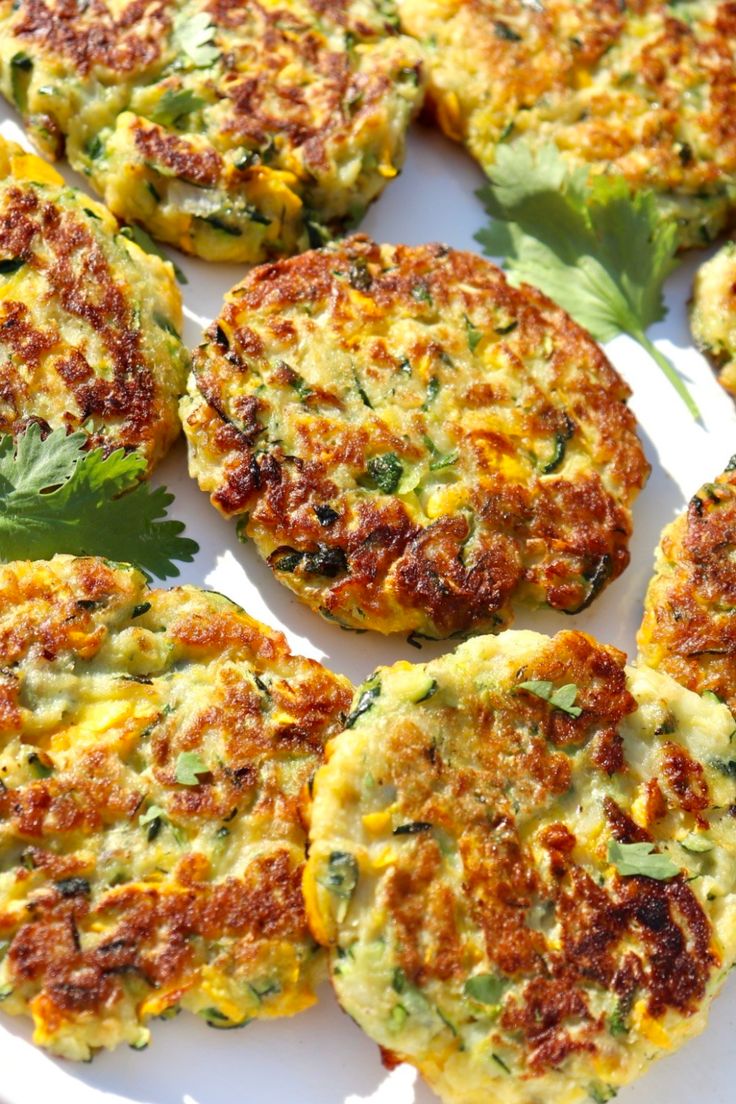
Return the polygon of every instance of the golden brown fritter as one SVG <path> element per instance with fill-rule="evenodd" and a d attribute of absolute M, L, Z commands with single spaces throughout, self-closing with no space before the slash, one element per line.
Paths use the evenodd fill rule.
<path fill-rule="evenodd" d="M 117 216 L 143 224 L 153 235 L 207 259 L 254 262 L 303 249 L 354 223 L 402 166 L 405 130 L 423 95 L 419 47 L 396 31 L 397 18 L 391 0 L 99 0 L 81 5 L 63 0 L 0 0 L 0 89 L 20 110 L 36 142 L 53 157 L 65 152 L 74 167 L 85 174 Z"/>
<path fill-rule="evenodd" d="M 349 628 L 420 632 L 435 637 L 505 625 L 516 598 L 573 613 L 585 607 L 629 562 L 630 506 L 649 473 L 626 401 L 629 391 L 590 336 L 537 290 L 511 287 L 497 267 L 477 256 L 439 246 L 380 246 L 358 235 L 338 245 L 254 270 L 227 295 L 224 309 L 195 354 L 189 393 L 180 408 L 190 448 L 190 469 L 222 514 L 240 518 L 240 535 L 250 537 L 277 577 L 309 605 Z"/>
<path fill-rule="evenodd" d="M 0 432 L 14 432 L 33 420 L 46 428 L 85 429 L 93 447 L 138 449 L 152 469 L 179 433 L 178 402 L 185 383 L 190 358 L 181 341 L 182 307 L 171 264 L 146 252 L 121 233 L 117 222 L 104 207 L 71 187 L 48 164 L 0 138 Z"/>
<path fill-rule="evenodd" d="M 651 667 L 665 671 L 691 690 L 714 693 L 736 713 L 736 457 L 714 482 L 705 484 L 690 501 L 686 511 L 664 529 L 655 559 L 655 573 L 646 594 L 644 616 L 638 637 L 640 659 Z"/>
<path fill-rule="evenodd" d="M 256 622 L 223 596 L 189 587 L 149 591 L 140 572 L 101 560 L 58 556 L 51 561 L 0 566 L 0 997 L 4 1011 L 33 1017 L 35 1042 L 67 1058 L 86 1059 L 99 1047 L 147 1045 L 147 1020 L 186 1008 L 216 1027 L 234 1027 L 254 1018 L 292 1014 L 311 1004 L 322 972 L 321 956 L 307 928 L 300 886 L 306 840 L 300 816 L 305 786 L 322 758 L 324 742 L 341 728 L 352 687 L 317 663 L 290 655 L 284 637 Z"/>
<path fill-rule="evenodd" d="M 710 359 L 717 368 L 719 382 L 736 397 L 736 241 L 729 241 L 708 261 L 698 268 L 694 281 L 690 320 L 692 333 L 697 345 Z"/>
<path fill-rule="evenodd" d="M 610 1100 L 656 1058 L 703 1030 L 709 1005 L 736 958 L 736 765 L 731 738 L 735 723 L 724 705 L 701 699 L 658 671 L 624 667 L 624 655 L 582 634 L 567 632 L 550 639 L 528 631 L 477 639 L 430 663 L 380 668 L 357 692 L 351 714 L 314 780 L 305 897 L 313 932 L 329 947 L 332 982 L 345 1011 L 394 1059 L 415 1063 L 446 1104 L 562 1104 Z"/>
<path fill-rule="evenodd" d="M 502 0 L 398 0 L 403 27 L 423 43 L 429 79 L 429 97 L 442 128 L 452 138 L 464 142 L 486 171 L 492 170 L 497 144 L 525 141 L 534 149 L 553 142 L 573 165 L 587 164 L 593 172 L 622 173 L 634 188 L 654 188 L 664 217 L 680 221 L 682 243 L 690 246 L 709 242 L 732 216 L 736 184 L 736 4 L 730 0 L 688 0 L 680 4 L 662 0 Z"/>

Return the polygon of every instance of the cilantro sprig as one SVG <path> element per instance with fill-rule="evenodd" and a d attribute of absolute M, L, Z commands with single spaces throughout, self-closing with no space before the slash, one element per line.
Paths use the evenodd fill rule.
<path fill-rule="evenodd" d="M 180 574 L 174 561 L 191 562 L 198 549 L 196 542 L 181 536 L 183 523 L 165 518 L 173 497 L 164 487 L 153 487 L 142 479 L 146 470 L 145 458 L 135 452 L 127 454 L 120 448 L 106 457 L 102 449 L 84 451 L 88 436 L 80 431 L 68 435 L 63 428 L 55 430 L 44 440 L 39 426 L 33 422 L 15 441 L 10 435 L 0 435 L 0 561 L 50 558 L 56 553 L 99 556 L 132 563 L 146 573 L 163 579 Z"/>
<path fill-rule="evenodd" d="M 504 257 L 513 276 L 539 287 L 603 343 L 624 332 L 638 342 L 656 362 L 695 418 L 699 416 L 698 407 L 674 367 L 646 335 L 647 328 L 667 314 L 661 290 L 665 279 L 677 265 L 678 229 L 674 220 L 663 221 L 651 190 L 633 192 L 622 176 L 590 175 L 585 168 L 569 168 L 553 144 L 536 152 L 523 142 L 499 146 L 488 184 L 478 192 L 493 222 L 475 235 L 487 254 Z"/>

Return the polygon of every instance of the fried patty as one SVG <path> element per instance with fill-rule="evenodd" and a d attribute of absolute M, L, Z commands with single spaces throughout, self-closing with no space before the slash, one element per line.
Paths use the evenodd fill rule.
<path fill-rule="evenodd" d="M 0 432 L 16 432 L 33 420 L 46 428 L 85 429 L 93 447 L 138 449 L 152 469 L 179 433 L 178 401 L 185 384 L 190 357 L 181 341 L 182 311 L 181 299 L 170 264 L 146 252 L 119 231 L 118 223 L 103 206 L 70 187 L 48 164 L 0 138 Z"/>
<path fill-rule="evenodd" d="M 572 165 L 588 165 L 592 171 L 622 174 L 634 188 L 655 189 L 664 217 L 680 221 L 682 245 L 697 245 L 710 241 L 732 216 L 736 194 L 736 4 L 730 0 L 690 0 L 679 4 L 658 0 L 484 0 L 398 0 L 403 27 L 423 42 L 429 79 L 429 98 L 439 123 L 449 136 L 464 143 L 486 171 L 491 171 L 498 143 L 527 142 L 534 150 L 553 142 Z"/>
<path fill-rule="evenodd" d="M 640 659 L 651 667 L 665 671 L 691 690 L 716 695 L 736 713 L 736 460 L 734 456 L 724 472 L 714 482 L 705 484 L 691 499 L 685 512 L 664 529 L 655 557 L 655 572 L 646 594 L 643 620 L 638 635 Z"/>
<path fill-rule="evenodd" d="M 85 174 L 118 217 L 140 223 L 159 238 L 207 259 L 254 262 L 306 248 L 356 222 L 402 165 L 406 127 L 423 95 L 419 46 L 399 34 L 392 0 L 105 0 L 79 5 L 63 0 L 0 0 L 0 91 L 16 105 L 36 142 L 53 157 L 65 152 L 74 167 Z"/>
<path fill-rule="evenodd" d="M 59 556 L 50 561 L 0 566 L 0 997 L 3 1011 L 32 1016 L 35 1042 L 66 1058 L 87 1059 L 95 1049 L 126 1042 L 139 1049 L 150 1039 L 146 1021 L 184 1008 L 199 1014 L 213 1027 L 232 1028 L 255 1018 L 292 1014 L 311 1004 L 323 967 L 321 954 L 307 928 L 301 886 L 305 838 L 300 816 L 303 789 L 322 758 L 325 740 L 339 730 L 351 697 L 351 685 L 315 662 L 290 655 L 284 637 L 256 622 L 223 596 L 189 587 L 150 591 L 137 570 L 96 559 Z"/>
<path fill-rule="evenodd" d="M 344 732 L 329 745 L 327 763 L 315 776 L 305 894 L 312 931 L 330 948 L 331 977 L 343 1008 L 392 1058 L 415 1063 L 446 1104 L 574 1104 L 585 1099 L 605 1102 L 660 1055 L 702 1030 L 709 1005 L 736 958 L 736 767 L 733 718 L 725 706 L 699 697 L 657 671 L 624 667 L 625 656 L 581 633 L 565 632 L 551 639 L 526 631 L 472 641 L 432 663 L 380 668 L 358 692 Z"/>
<path fill-rule="evenodd" d="M 224 516 L 240 518 L 240 536 L 251 538 L 276 575 L 309 605 L 344 626 L 388 632 L 416 631 L 434 637 L 505 625 L 517 598 L 573 613 L 585 607 L 629 562 L 630 505 L 649 473 L 626 402 L 628 389 L 590 336 L 536 289 L 511 287 L 498 269 L 480 257 L 441 246 L 381 246 L 359 235 L 340 244 L 255 269 L 227 295 L 223 311 L 196 352 L 182 418 L 190 448 L 190 470 Z"/>
<path fill-rule="evenodd" d="M 694 282 L 690 321 L 692 334 L 698 346 L 711 360 L 717 368 L 719 382 L 736 397 L 736 241 L 728 241 L 717 254 L 698 269 Z"/>

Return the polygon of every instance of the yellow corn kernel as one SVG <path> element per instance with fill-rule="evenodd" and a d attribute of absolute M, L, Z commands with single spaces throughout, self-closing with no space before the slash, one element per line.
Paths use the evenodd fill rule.
<path fill-rule="evenodd" d="M 178 1002 L 194 984 L 194 979 L 186 984 L 155 994 L 143 1001 L 137 1010 L 142 1018 L 161 1015 Z"/>
<path fill-rule="evenodd" d="M 375 856 L 371 855 L 371 865 L 375 870 L 383 869 L 395 863 L 398 857 L 396 850 L 393 846 L 386 846 L 379 851 Z"/>
<path fill-rule="evenodd" d="M 656 1046 L 665 1049 L 671 1049 L 673 1045 L 670 1035 L 660 1023 L 646 1011 L 646 1002 L 643 998 L 635 1003 L 632 1012 L 632 1021 L 638 1032 Z"/>
<path fill-rule="evenodd" d="M 455 92 L 449 91 L 439 102 L 437 110 L 438 120 L 443 131 L 451 138 L 456 141 L 462 141 L 463 135 L 462 119 L 459 100 Z"/>
<path fill-rule="evenodd" d="M 391 813 L 387 810 L 366 814 L 362 818 L 362 822 L 367 831 L 374 833 L 379 833 L 384 830 L 391 821 Z"/>

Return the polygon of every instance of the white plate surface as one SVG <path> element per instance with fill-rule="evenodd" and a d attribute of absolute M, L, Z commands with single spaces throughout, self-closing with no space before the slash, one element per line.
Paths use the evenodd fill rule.
<path fill-rule="evenodd" d="M 316 1007 L 292 1019 L 250 1025 L 243 1031 L 217 1032 L 186 1012 L 170 1022 L 154 1023 L 152 1045 L 142 1053 L 125 1048 L 98 1055 L 90 1065 L 76 1065 L 52 1059 L 32 1046 L 26 1021 L 5 1016 L 0 1019 L 0 1104 L 349 1104 L 437 1104 L 437 1099 L 405 1065 L 388 1074 L 380 1064 L 377 1049 L 339 1009 L 327 984 Z M 516 626 L 552 633 L 575 626 L 634 655 L 635 636 L 658 535 L 702 482 L 721 472 L 736 447 L 736 413 L 731 399 L 718 385 L 709 366 L 692 347 L 686 309 L 693 273 L 706 254 L 692 254 L 667 283 L 668 318 L 649 332 L 682 373 L 702 412 L 702 422 L 696 424 L 654 363 L 627 337 L 607 345 L 609 356 L 633 390 L 632 405 L 653 472 L 635 507 L 631 564 L 622 578 L 608 588 L 590 609 L 573 619 L 550 611 L 518 615 Z M 252 615 L 285 631 L 293 650 L 315 657 L 359 683 L 379 664 L 428 658 L 448 649 L 429 644 L 419 653 L 400 639 L 344 633 L 301 606 L 250 549 L 239 544 L 233 526 L 220 518 L 186 473 L 185 447 L 179 442 L 156 476 L 177 494 L 173 511 L 201 546 L 194 563 L 183 568 L 182 581 L 208 586 L 229 595 Z M 484 177 L 462 150 L 419 124 L 412 130 L 404 171 L 367 215 L 361 228 L 379 241 L 417 243 L 440 240 L 459 248 L 474 249 L 473 233 L 484 223 L 483 209 L 474 194 Z M 736 1097 L 736 983 L 732 977 L 714 1006 L 708 1030 L 676 1054 L 656 1064 L 642 1080 L 620 1094 L 621 1104 L 732 1104 Z M 244 274 L 238 266 L 208 264 L 176 256 L 190 281 L 184 289 L 187 342 L 196 345 L 203 327 L 218 312 L 223 293 Z M 22 138 L 13 112 L 0 103 L 0 130 L 9 137 Z M 80 178 L 67 172 L 69 180 L 80 186 Z"/>

